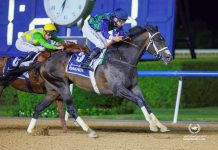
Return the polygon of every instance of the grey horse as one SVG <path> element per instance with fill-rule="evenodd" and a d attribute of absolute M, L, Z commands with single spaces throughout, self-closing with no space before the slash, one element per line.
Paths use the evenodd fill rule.
<path fill-rule="evenodd" d="M 172 57 L 164 39 L 156 27 L 150 26 L 136 26 L 129 30 L 128 36 L 124 38 L 124 40 L 113 44 L 108 48 L 106 54 L 103 64 L 98 67 L 95 72 L 95 77 L 96 81 L 100 94 L 104 94 L 118 96 L 131 101 L 137 104 L 141 109 L 146 119 L 149 123 L 150 130 L 156 132 L 157 132 L 159 128 L 161 132 L 165 132 L 169 129 L 161 123 L 152 112 L 145 100 L 141 91 L 138 85 L 137 72 L 137 65 L 141 57 L 145 51 L 148 51 L 159 59 L 163 61 L 163 63 L 168 64 L 172 61 Z M 68 63 L 70 56 L 69 54 L 63 52 L 52 56 L 49 60 L 40 67 L 40 74 L 45 82 L 47 93 L 44 99 L 36 108 L 31 121 L 27 130 L 28 133 L 32 133 L 32 131 L 39 116 L 42 111 L 51 104 L 53 100 L 60 95 L 63 99 L 67 106 L 67 110 L 82 128 L 83 130 L 87 132 L 90 137 L 97 137 L 97 135 L 81 118 L 77 113 L 73 105 L 72 96 L 69 88 L 69 84 L 74 84 L 83 89 L 87 91 L 94 92 L 90 79 L 85 77 L 74 74 L 68 73 L 65 70 L 67 62 Z"/>

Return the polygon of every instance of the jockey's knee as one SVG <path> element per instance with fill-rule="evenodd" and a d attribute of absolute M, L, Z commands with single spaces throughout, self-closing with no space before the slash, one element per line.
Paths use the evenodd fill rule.
<path fill-rule="evenodd" d="M 40 46 L 36 46 L 36 51 L 34 52 L 38 52 L 36 53 L 43 51 L 45 51 L 45 47 Z"/>
<path fill-rule="evenodd" d="M 96 45 L 96 48 L 104 49 L 105 45 L 104 43 L 100 43 Z"/>

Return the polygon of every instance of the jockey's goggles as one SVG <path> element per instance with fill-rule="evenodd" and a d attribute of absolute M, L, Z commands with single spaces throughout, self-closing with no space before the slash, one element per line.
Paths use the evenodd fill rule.
<path fill-rule="evenodd" d="M 52 36 L 56 34 L 56 31 L 46 31 L 45 29 L 46 34 Z"/>
<path fill-rule="evenodd" d="M 125 23 L 126 20 L 125 19 L 121 19 L 116 17 L 114 17 L 114 21 L 117 22 Z"/>
<path fill-rule="evenodd" d="M 126 20 L 121 19 L 114 17 L 114 22 L 116 27 L 118 22 L 122 24 L 124 24 Z"/>

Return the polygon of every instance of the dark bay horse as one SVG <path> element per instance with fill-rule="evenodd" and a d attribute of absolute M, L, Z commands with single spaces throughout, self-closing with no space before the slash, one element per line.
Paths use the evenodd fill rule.
<path fill-rule="evenodd" d="M 17 78 L 16 78 L 11 82 L 11 86 L 18 90 L 30 93 L 42 94 L 46 94 L 46 92 L 45 83 L 43 79 L 38 73 L 36 70 L 36 68 L 34 68 L 28 71 L 29 75 L 29 84 L 27 83 L 25 79 Z M 68 44 L 64 44 L 65 50 L 70 53 L 76 52 L 87 51 L 88 51 L 88 48 L 85 46 L 80 45 L 73 43 L 68 42 Z M 65 114 L 64 110 L 63 112 L 62 102 L 62 98 L 60 96 L 56 98 L 57 106 L 57 110 L 58 110 L 61 122 L 61 125 L 63 129 L 63 131 L 66 131 L 66 123 L 64 118 Z M 42 62 L 46 60 L 51 56 L 53 52 L 49 51 L 51 50 L 48 50 L 41 52 L 37 59 L 37 62 Z M 9 57 L 1 57 L 0 60 L 0 76 L 4 75 L 3 74 L 3 69 L 6 62 Z M 4 81 L 0 80 L 0 97 L 4 89 L 7 85 L 2 84 L 3 82 Z M 58 51 L 55 53 L 59 53 Z"/>
<path fill-rule="evenodd" d="M 159 127 L 161 132 L 165 132 L 169 129 L 161 123 L 152 112 L 145 100 L 141 91 L 138 85 L 137 72 L 137 65 L 141 56 L 142 56 L 145 51 L 148 51 L 166 64 L 168 64 L 172 61 L 172 57 L 164 39 L 156 27 L 150 26 L 137 26 L 129 30 L 128 38 L 124 38 L 124 40 L 120 42 L 112 44 L 107 50 L 104 60 L 103 64 L 98 67 L 95 72 L 95 77 L 98 88 L 101 94 L 107 94 L 121 97 L 131 101 L 137 104 L 141 109 L 144 115 L 146 120 L 149 122 L 149 126 L 151 131 L 157 132 Z M 49 106 L 53 99 L 57 98 L 60 94 L 67 106 L 67 110 L 73 117 L 82 128 L 83 130 L 87 132 L 90 137 L 97 137 L 97 135 L 79 116 L 74 108 L 71 93 L 69 88 L 69 84 L 74 84 L 83 89 L 87 91 L 94 92 L 90 79 L 85 77 L 74 74 L 68 73 L 66 71 L 66 66 L 70 57 L 67 53 L 61 53 L 52 56 L 49 60 L 40 67 L 40 74 L 44 80 L 47 91 L 46 95 L 43 101 L 36 107 L 35 112 L 28 128 L 28 132 L 31 133 L 40 114 L 47 106 Z"/>

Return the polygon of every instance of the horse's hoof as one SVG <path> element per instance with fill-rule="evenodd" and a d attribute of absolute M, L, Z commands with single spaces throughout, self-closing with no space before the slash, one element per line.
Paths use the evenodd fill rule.
<path fill-rule="evenodd" d="M 158 132 L 158 129 L 156 125 L 149 125 L 150 130 L 153 132 Z"/>
<path fill-rule="evenodd" d="M 159 131 L 164 132 L 169 132 L 170 131 L 167 127 L 163 127 L 159 129 L 161 130 Z"/>
<path fill-rule="evenodd" d="M 29 134 L 33 134 L 33 131 L 31 130 L 27 130 L 28 135 Z"/>
<path fill-rule="evenodd" d="M 88 134 L 89 137 L 93 138 L 97 138 L 98 137 L 95 131 L 91 129 L 89 129 Z"/>
<path fill-rule="evenodd" d="M 28 135 L 35 135 L 33 133 L 27 132 Z"/>
<path fill-rule="evenodd" d="M 88 136 L 92 138 L 97 138 L 98 137 L 96 133 L 97 132 L 92 131 L 94 132 L 89 133 Z"/>

